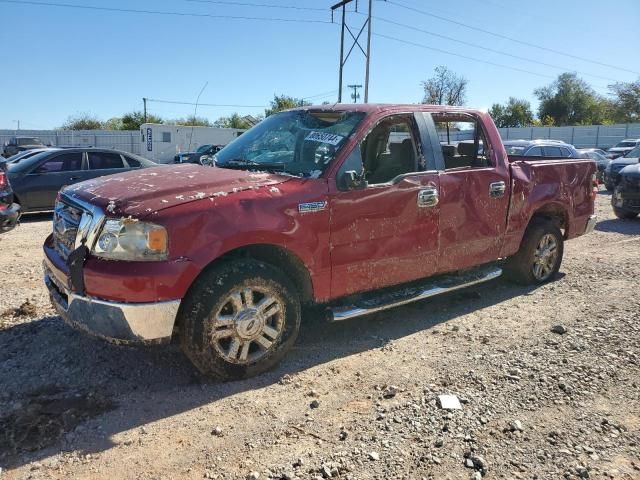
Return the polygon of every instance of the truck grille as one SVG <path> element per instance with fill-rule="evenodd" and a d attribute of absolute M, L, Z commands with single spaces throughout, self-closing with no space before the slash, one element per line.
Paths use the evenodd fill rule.
<path fill-rule="evenodd" d="M 55 207 L 53 221 L 53 226 L 54 248 L 62 258 L 66 260 L 71 252 L 75 249 L 75 243 L 79 225 L 83 214 L 83 210 L 62 201 L 58 201 Z"/>

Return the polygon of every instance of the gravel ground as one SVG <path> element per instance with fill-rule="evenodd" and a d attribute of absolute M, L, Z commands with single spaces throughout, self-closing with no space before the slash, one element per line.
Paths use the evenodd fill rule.
<path fill-rule="evenodd" d="M 278 369 L 251 380 L 221 384 L 208 381 L 197 375 L 176 347 L 137 348 L 113 346 L 71 330 L 52 312 L 40 277 L 41 242 L 50 229 L 50 215 L 29 217 L 18 229 L 0 238 L 0 273 L 4 281 L 0 303 L 0 479 L 80 478 L 85 479 L 269 479 L 477 479 L 640 478 L 640 221 L 621 221 L 612 216 L 607 193 L 602 192 L 596 205 L 601 221 L 594 233 L 567 243 L 560 278 L 541 288 L 523 288 L 501 281 L 352 321 L 328 325 L 316 320 L 305 324 L 296 347 Z M 461 409 L 442 409 L 436 398 L 444 394 L 457 396 Z"/>

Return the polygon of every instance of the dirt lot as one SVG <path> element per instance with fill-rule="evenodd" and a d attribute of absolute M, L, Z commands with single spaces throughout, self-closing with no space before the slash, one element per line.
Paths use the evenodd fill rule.
<path fill-rule="evenodd" d="M 640 479 L 640 221 L 614 220 L 605 193 L 600 194 L 597 207 L 601 220 L 595 233 L 568 243 L 559 279 L 539 289 L 518 287 L 501 280 L 434 300 L 331 326 L 315 320 L 304 325 L 297 346 L 277 370 L 250 380 L 223 384 L 206 381 L 197 375 L 176 347 L 136 348 L 113 346 L 71 330 L 52 312 L 40 277 L 41 244 L 51 225 L 47 215 L 27 219 L 18 229 L 0 238 L 0 315 L 0 479 L 160 479 L 329 478 L 358 479 L 603 478 Z M 449 411 L 438 408 L 436 397 L 449 392 L 462 399 L 462 410 Z M 551 331 L 562 324 L 565 334 Z"/>

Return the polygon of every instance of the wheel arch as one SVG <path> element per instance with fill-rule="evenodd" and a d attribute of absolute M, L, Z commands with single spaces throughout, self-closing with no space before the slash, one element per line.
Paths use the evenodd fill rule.
<path fill-rule="evenodd" d="M 550 202 L 536 209 L 531 216 L 527 225 L 527 228 L 535 222 L 541 220 L 547 220 L 552 222 L 562 231 L 565 238 L 566 239 L 569 226 L 569 217 L 568 212 L 565 206 L 559 203 L 554 202 Z"/>

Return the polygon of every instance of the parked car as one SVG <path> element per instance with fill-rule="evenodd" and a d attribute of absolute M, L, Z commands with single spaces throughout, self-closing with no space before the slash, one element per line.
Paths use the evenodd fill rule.
<path fill-rule="evenodd" d="M 63 189 L 56 205 L 52 234 L 45 240 L 45 281 L 55 308 L 68 323 L 104 338 L 130 343 L 170 341 L 175 328 L 185 353 L 201 372 L 227 380 L 255 375 L 277 364 L 294 343 L 300 327 L 303 306 L 323 306 L 330 321 L 349 319 L 494 279 L 505 271 L 518 282 L 537 285 L 552 280 L 560 267 L 564 242 L 594 229 L 595 161 L 577 158 L 561 162 L 529 157 L 508 158 L 498 131 L 488 113 L 456 107 L 421 105 L 340 104 L 287 110 L 268 117 L 216 154 L 216 168 L 194 165 L 115 175 L 110 182 L 94 180 Z M 471 124 L 476 136 L 475 142 L 440 146 L 438 135 L 442 124 Z M 476 150 L 482 142 L 484 155 Z"/>
<path fill-rule="evenodd" d="M 610 159 L 614 159 L 619 157 L 624 156 L 640 144 L 640 139 L 625 139 L 617 144 L 613 147 L 609 149 L 607 153 Z"/>
<path fill-rule="evenodd" d="M 615 215 L 621 219 L 632 219 L 636 217 L 640 214 L 640 163 L 625 166 L 619 173 L 619 180 L 616 185 L 612 199 L 612 204 Z"/>
<path fill-rule="evenodd" d="M 195 152 L 191 152 L 183 153 L 179 154 L 174 157 L 174 163 L 196 163 L 201 164 L 206 163 L 208 159 L 205 157 L 211 157 L 224 147 L 221 145 L 215 145 L 207 144 L 199 147 Z"/>
<path fill-rule="evenodd" d="M 628 152 L 625 156 L 614 159 L 609 163 L 605 169 L 603 177 L 605 186 L 608 191 L 613 191 L 615 186 L 619 180 L 619 174 L 622 169 L 629 165 L 637 164 L 640 160 L 640 145 L 634 149 Z"/>
<path fill-rule="evenodd" d="M 580 155 L 573 146 L 564 142 L 556 140 L 506 140 L 504 146 L 508 155 L 513 156 L 541 157 L 556 158 L 580 158 Z"/>
<path fill-rule="evenodd" d="M 9 141 L 5 142 L 3 152 L 3 156 L 7 158 L 16 154 L 22 151 L 45 147 L 45 145 L 39 138 L 33 137 L 22 137 L 18 136 L 16 137 L 12 137 Z"/>
<path fill-rule="evenodd" d="M 49 147 L 43 148 L 37 148 L 29 150 L 25 150 L 18 153 L 5 159 L 0 159 L 0 162 L 12 163 L 29 158 L 33 156 L 42 152 L 47 151 L 59 150 L 59 148 Z"/>
<path fill-rule="evenodd" d="M 13 192 L 6 173 L 4 163 L 0 163 L 0 234 L 7 232 L 14 228 L 20 217 L 20 206 L 14 202 Z"/>
<path fill-rule="evenodd" d="M 581 148 L 577 149 L 582 158 L 589 158 L 595 161 L 597 166 L 597 177 L 599 183 L 604 183 L 604 173 L 608 164 L 612 161 L 604 153 L 601 149 L 591 148 Z"/>
<path fill-rule="evenodd" d="M 26 159 L 7 164 L 7 175 L 12 184 L 16 201 L 21 205 L 23 213 L 37 211 L 52 210 L 59 190 L 63 187 L 101 176 L 158 165 L 148 160 L 133 154 L 109 149 L 85 148 L 68 148 L 43 151 Z"/>

